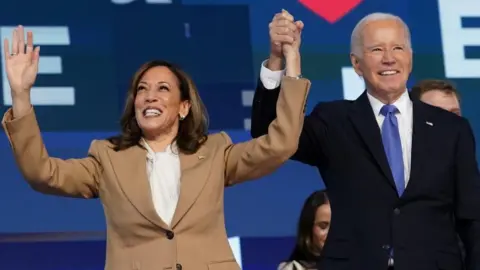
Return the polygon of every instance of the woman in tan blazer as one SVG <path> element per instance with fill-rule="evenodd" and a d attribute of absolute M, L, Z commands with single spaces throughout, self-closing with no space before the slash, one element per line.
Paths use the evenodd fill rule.
<path fill-rule="evenodd" d="M 268 135 L 250 141 L 234 144 L 226 133 L 207 134 L 206 114 L 196 88 L 184 72 L 166 62 L 154 61 L 144 64 L 133 77 L 121 123 L 121 135 L 109 139 L 93 141 L 86 158 L 63 160 L 49 156 L 42 139 L 33 108 L 30 102 L 30 90 L 35 80 L 38 68 L 39 48 L 33 47 L 33 34 L 29 31 L 25 50 L 24 31 L 20 25 L 13 33 L 11 54 L 8 41 L 5 41 L 6 70 L 11 88 L 13 105 L 5 114 L 2 122 L 21 172 L 33 189 L 43 193 L 72 197 L 91 198 L 100 198 L 105 212 L 107 227 L 107 253 L 105 270 L 157 270 L 161 269 L 212 270 L 235 270 L 239 269 L 229 245 L 225 227 L 223 203 L 224 187 L 265 176 L 281 166 L 296 150 L 303 123 L 305 104 L 310 85 L 308 79 L 294 78 L 300 74 L 300 59 L 292 47 L 285 49 L 287 74 L 282 82 L 282 89 L 277 106 L 277 119 L 270 125 Z"/>

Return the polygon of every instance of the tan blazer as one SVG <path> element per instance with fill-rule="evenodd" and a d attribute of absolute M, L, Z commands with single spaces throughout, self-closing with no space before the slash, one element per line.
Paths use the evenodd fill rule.
<path fill-rule="evenodd" d="M 300 134 L 302 129 L 307 95 L 310 87 L 310 82 L 305 79 L 284 78 L 277 106 L 278 118 L 270 125 L 268 135 L 242 143 L 234 144 L 226 133 L 212 134 L 197 153 L 190 155 L 180 154 L 181 172 L 181 184 L 180 197 L 171 227 L 167 226 L 155 212 L 147 177 L 146 151 L 140 147 L 134 147 L 118 152 L 113 151 L 110 144 L 104 140 L 93 140 L 87 158 L 63 160 L 50 157 L 44 145 L 33 109 L 29 114 L 17 119 L 12 119 L 11 109 L 5 113 L 2 123 L 9 139 L 17 163 L 21 172 L 32 188 L 40 192 L 72 197 L 100 198 L 105 212 L 107 227 L 107 252 L 105 270 L 156 270 L 161 269 L 182 270 L 238 270 L 239 267 L 230 248 L 225 228 L 223 199 L 224 187 L 264 176 L 278 168 L 296 151 Z"/>

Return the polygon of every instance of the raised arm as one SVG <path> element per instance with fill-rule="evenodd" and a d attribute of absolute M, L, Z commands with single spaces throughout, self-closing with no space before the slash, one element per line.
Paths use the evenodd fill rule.
<path fill-rule="evenodd" d="M 303 25 L 300 21 L 295 22 L 292 16 L 285 12 L 283 12 L 275 15 L 270 25 L 270 33 L 271 51 L 269 59 L 263 62 L 261 67 L 260 76 L 254 96 L 252 107 L 251 128 L 251 137 L 256 138 L 267 134 L 268 127 L 277 116 L 276 105 L 280 95 L 281 79 L 286 70 L 282 70 L 285 59 L 283 55 L 282 47 L 275 45 L 282 42 L 288 42 L 289 38 L 295 37 L 295 30 L 298 34 L 303 29 Z M 303 128 L 298 145 L 298 151 L 290 158 L 310 165 L 317 165 L 323 158 L 321 146 L 321 141 L 326 129 L 325 121 L 321 117 L 321 110 L 317 106 L 309 116 L 305 117 Z M 299 41 L 292 46 L 296 46 L 298 51 Z"/>
<path fill-rule="evenodd" d="M 230 138 L 225 135 L 225 138 L 230 145 L 226 150 L 225 158 L 226 170 L 225 175 L 228 186 L 243 181 L 259 178 L 272 172 L 278 168 L 296 152 L 299 138 L 302 129 L 304 116 L 304 108 L 309 90 L 310 86 L 310 81 L 306 79 L 299 79 L 288 77 L 283 78 L 278 101 L 276 106 L 277 116 L 275 120 L 269 125 L 267 134 L 243 143 L 235 144 L 231 144 Z"/>
<path fill-rule="evenodd" d="M 16 161 L 20 171 L 31 187 L 35 190 L 43 193 L 71 197 L 90 198 L 94 198 L 98 197 L 98 187 L 102 169 L 98 157 L 98 142 L 93 141 L 88 152 L 88 157 L 81 159 L 70 159 L 66 160 L 50 157 L 47 150 L 44 145 L 34 112 L 33 107 L 27 114 L 19 118 L 13 118 L 13 114 L 11 108 L 6 112 L 2 121 L 3 126 L 8 138 Z"/>
<path fill-rule="evenodd" d="M 251 135 L 255 138 L 266 134 L 270 124 L 276 117 L 276 106 L 280 91 L 280 86 L 282 78 L 285 73 L 284 67 L 285 62 L 282 43 L 293 43 L 296 38 L 300 38 L 303 27 L 303 23 L 298 23 L 301 29 L 295 25 L 293 16 L 283 11 L 274 16 L 269 26 L 270 44 L 271 50 L 269 59 L 262 63 L 260 71 L 260 75 L 255 92 L 252 106 L 251 129 Z M 300 39 L 295 44 L 297 52 L 299 51 Z"/>
<path fill-rule="evenodd" d="M 267 63 L 271 62 L 271 59 L 263 62 L 261 68 L 260 75 L 255 92 L 252 105 L 251 130 L 251 136 L 254 138 L 261 136 L 267 133 L 269 124 L 276 118 L 276 104 L 279 97 L 281 80 L 285 71 L 277 71 L 271 70 Z"/>
<path fill-rule="evenodd" d="M 27 35 L 27 45 L 25 51 L 24 33 L 23 26 L 14 30 L 12 42 L 12 54 L 10 52 L 8 39 L 4 41 L 5 66 L 11 89 L 12 99 L 12 108 L 5 113 L 2 123 L 21 173 L 31 186 L 36 190 L 44 193 L 74 197 L 92 198 L 98 196 L 98 185 L 102 170 L 98 158 L 98 148 L 97 143 L 91 143 L 88 158 L 64 160 L 49 157 L 48 153 L 44 145 L 38 125 L 30 99 L 30 91 L 35 81 L 38 68 L 39 48 L 33 48 L 33 35 L 30 31 Z"/>
<path fill-rule="evenodd" d="M 299 34 L 297 34 L 297 39 L 293 43 L 289 43 L 282 45 L 282 50 L 285 58 L 286 74 L 282 80 L 278 99 L 276 102 L 276 117 L 268 126 L 267 134 L 261 136 L 248 142 L 231 145 L 226 149 L 225 157 L 226 179 L 228 185 L 251 179 L 256 179 L 272 172 L 279 167 L 296 152 L 304 118 L 304 110 L 310 86 L 310 81 L 306 79 L 300 78 L 301 71 L 300 54 L 298 48 L 295 42 L 299 43 Z M 231 144 L 230 138 L 224 136 L 228 143 Z"/>

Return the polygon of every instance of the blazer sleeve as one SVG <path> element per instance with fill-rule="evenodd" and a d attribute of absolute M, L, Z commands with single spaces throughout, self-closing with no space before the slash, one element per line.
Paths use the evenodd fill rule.
<path fill-rule="evenodd" d="M 327 125 L 322 113 L 323 109 L 321 103 L 318 103 L 309 115 L 305 117 L 301 134 L 299 140 L 297 151 L 290 158 L 309 165 L 316 166 L 326 160 L 324 150 L 322 146 L 322 142 L 326 135 Z M 277 116 L 277 112 L 276 105 L 280 95 L 280 89 L 283 83 L 278 88 L 269 90 L 265 88 L 261 80 L 258 80 L 257 87 L 255 92 L 252 106 L 251 127 L 251 136 L 254 138 L 267 134 L 269 126 Z"/>
<path fill-rule="evenodd" d="M 463 241 L 466 253 L 466 262 L 467 270 L 480 269 L 480 176 L 475 151 L 476 147 L 473 132 L 467 120 L 462 118 L 461 126 L 459 136 L 457 140 L 457 146 L 455 160 L 456 182 L 456 212 L 457 226 L 459 235 Z"/>
<path fill-rule="evenodd" d="M 99 184 L 99 180 L 101 173 L 101 165 L 98 158 L 98 145 L 97 141 L 93 141 L 91 145 L 86 158 L 62 160 L 58 158 L 50 157 L 44 144 L 34 111 L 33 106 L 31 110 L 27 115 L 20 118 L 14 119 L 11 108 L 6 112 L 3 118 L 2 123 L 8 139 L 16 161 L 21 173 L 31 187 L 35 190 L 44 193 L 69 197 L 92 198 L 98 197 Z"/>
<path fill-rule="evenodd" d="M 297 151 L 299 137 L 302 129 L 304 118 L 304 110 L 310 86 L 310 81 L 306 79 L 299 79 L 284 77 L 276 106 L 276 119 L 269 125 L 267 134 L 243 143 L 233 144 L 228 136 L 222 132 L 228 144 L 225 154 L 225 173 L 226 185 L 232 185 L 244 181 L 259 178 L 272 172 L 278 168 Z"/>

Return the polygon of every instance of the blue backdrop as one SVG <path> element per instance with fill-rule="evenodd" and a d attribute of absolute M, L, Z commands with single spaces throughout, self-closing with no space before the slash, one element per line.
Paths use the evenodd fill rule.
<path fill-rule="evenodd" d="M 448 78 L 454 81 L 460 90 L 464 115 L 470 119 L 476 135 L 480 133 L 480 108 L 477 104 L 480 97 L 480 2 L 469 0 L 410 0 L 398 1 L 364 0 L 353 6 L 347 6 L 350 1 L 244 0 L 174 0 L 167 4 L 155 4 L 153 0 L 41 0 L 3 0 L 0 6 L 0 33 L 2 38 L 7 36 L 12 26 L 22 24 L 33 29 L 41 39 L 41 55 L 55 58 L 43 58 L 36 87 L 41 87 L 36 109 L 50 155 L 67 158 L 84 156 L 92 139 L 103 138 L 116 132 L 126 90 L 130 77 L 142 62 L 157 58 L 175 61 L 194 77 L 210 113 L 212 131 L 226 130 L 236 142 L 249 139 L 248 126 L 252 94 L 258 75 L 260 64 L 269 54 L 268 24 L 274 14 L 284 8 L 305 23 L 302 48 L 304 76 L 312 80 L 313 84 L 308 103 L 309 111 L 317 101 L 356 97 L 363 89 L 363 85 L 352 72 L 348 57 L 350 34 L 356 23 L 370 12 L 390 12 L 402 17 L 411 28 L 414 51 L 414 69 L 409 85 L 423 78 Z M 278 171 L 263 179 L 227 189 L 225 198 L 227 230 L 230 236 L 293 236 L 299 211 L 304 199 L 314 190 L 324 188 L 320 178 L 315 169 L 293 162 L 289 162 Z M 99 202 L 46 196 L 31 191 L 18 172 L 4 135 L 0 139 L 0 157 L 2 173 L 0 180 L 0 233 L 78 231 L 101 231 L 105 229 L 103 211 Z M 0 113 L 8 108 L 8 84 L 3 74 L 1 80 Z M 73 102 L 54 94 L 53 87 L 70 87 L 73 91 Z"/>

